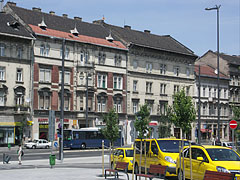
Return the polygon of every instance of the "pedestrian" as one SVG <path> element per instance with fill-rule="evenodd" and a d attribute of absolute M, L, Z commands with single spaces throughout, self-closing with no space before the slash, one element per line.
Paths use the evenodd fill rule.
<path fill-rule="evenodd" d="M 19 165 L 21 165 L 22 164 L 21 159 L 22 161 L 23 152 L 21 144 L 20 144 L 17 152 L 18 154 Z"/>

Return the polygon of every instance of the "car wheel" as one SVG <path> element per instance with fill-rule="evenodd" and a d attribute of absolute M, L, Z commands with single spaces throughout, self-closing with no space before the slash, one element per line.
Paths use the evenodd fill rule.
<path fill-rule="evenodd" d="M 36 149 L 36 146 L 34 145 L 33 144 L 32 149 Z"/>
<path fill-rule="evenodd" d="M 183 171 L 181 169 L 181 172 L 179 168 L 178 171 L 178 180 L 183 180 Z"/>
<path fill-rule="evenodd" d="M 81 146 L 82 149 L 86 149 L 86 144 L 84 143 L 82 143 Z"/>
<path fill-rule="evenodd" d="M 49 149 L 49 148 L 48 144 L 45 148 L 48 149 Z"/>
<path fill-rule="evenodd" d="M 139 174 L 139 168 L 137 163 L 135 163 L 134 169 L 135 167 L 134 172 L 135 174 Z"/>

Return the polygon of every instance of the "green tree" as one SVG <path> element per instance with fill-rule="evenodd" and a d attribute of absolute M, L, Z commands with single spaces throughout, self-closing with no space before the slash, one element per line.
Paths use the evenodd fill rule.
<path fill-rule="evenodd" d="M 28 115 L 25 113 L 23 113 L 21 118 L 20 119 L 20 125 L 19 129 L 20 137 L 20 144 L 23 144 L 23 140 L 24 134 L 26 131 L 28 127 L 27 120 Z"/>
<path fill-rule="evenodd" d="M 173 124 L 177 127 L 181 128 L 183 133 L 182 141 L 181 146 L 181 152 L 183 149 L 183 143 L 186 133 L 190 132 L 191 128 L 192 130 L 191 124 L 196 118 L 196 111 L 192 102 L 192 98 L 190 96 L 186 96 L 185 90 L 183 89 L 181 89 L 181 90 L 173 95 L 174 102 L 173 102 L 172 106 L 169 106 L 168 109 L 168 117 Z M 180 152 L 180 170 L 181 168 L 181 156 L 182 156 Z M 183 175 L 183 179 L 185 179 L 184 176 L 184 172 Z M 183 158 L 183 164 L 184 162 L 184 156 Z M 184 165 L 183 167 L 183 173 L 184 171 Z M 181 170 L 180 173 L 182 172 Z"/>
<path fill-rule="evenodd" d="M 105 127 L 101 130 L 106 139 L 108 139 L 110 142 L 110 165 L 111 167 L 111 162 L 112 148 L 114 144 L 114 143 L 119 137 L 119 125 L 118 115 L 115 111 L 114 109 L 110 109 L 110 110 L 106 116 L 104 116 L 103 120 L 106 124 L 106 127 Z"/>
<path fill-rule="evenodd" d="M 170 121 L 177 127 L 181 128 L 184 135 L 192 129 L 191 124 L 196 118 L 196 111 L 192 102 L 192 98 L 190 96 L 186 96 L 185 91 L 186 90 L 182 89 L 180 91 L 173 95 L 173 99 L 174 99 L 172 106 L 169 106 L 168 109 L 168 115 L 167 115 Z"/>
<path fill-rule="evenodd" d="M 159 138 L 163 138 L 170 137 L 171 135 L 171 123 L 168 118 L 167 116 L 163 115 L 161 115 L 159 123 L 158 132 Z"/>
<path fill-rule="evenodd" d="M 240 121 L 239 123 L 240 119 L 240 107 L 238 106 L 233 106 L 232 108 L 234 116 L 233 115 L 233 119 L 237 121 L 238 122 L 238 126 L 236 130 L 235 131 L 235 137 L 236 141 L 240 140 Z M 240 146 L 238 150 L 239 152 L 240 150 Z"/>
<path fill-rule="evenodd" d="M 149 108 L 147 104 L 144 105 L 140 107 L 140 111 L 136 113 L 135 118 L 136 120 L 134 124 L 136 131 L 137 133 L 138 131 L 138 138 L 141 139 L 140 152 L 140 159 L 139 168 L 139 172 L 141 172 L 141 168 L 142 152 L 142 139 L 146 138 L 148 131 L 149 133 L 149 128 L 150 116 L 150 112 Z"/>

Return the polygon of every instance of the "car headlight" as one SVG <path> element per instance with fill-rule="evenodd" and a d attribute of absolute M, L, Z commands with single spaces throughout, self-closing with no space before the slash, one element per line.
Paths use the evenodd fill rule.
<path fill-rule="evenodd" d="M 165 156 L 165 160 L 171 163 L 177 164 L 176 163 L 172 158 L 172 157 L 169 156 Z"/>
<path fill-rule="evenodd" d="M 218 172 L 230 173 L 230 171 L 223 167 L 219 166 L 216 167 L 216 168 Z"/>

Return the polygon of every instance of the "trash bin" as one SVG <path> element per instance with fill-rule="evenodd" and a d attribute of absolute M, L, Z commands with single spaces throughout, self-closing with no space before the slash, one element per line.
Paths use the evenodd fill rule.
<path fill-rule="evenodd" d="M 49 162 L 51 166 L 54 166 L 55 164 L 56 156 L 54 155 L 50 155 L 49 158 Z"/>
<path fill-rule="evenodd" d="M 11 145 L 12 144 L 8 143 L 8 149 L 11 149 Z"/>

